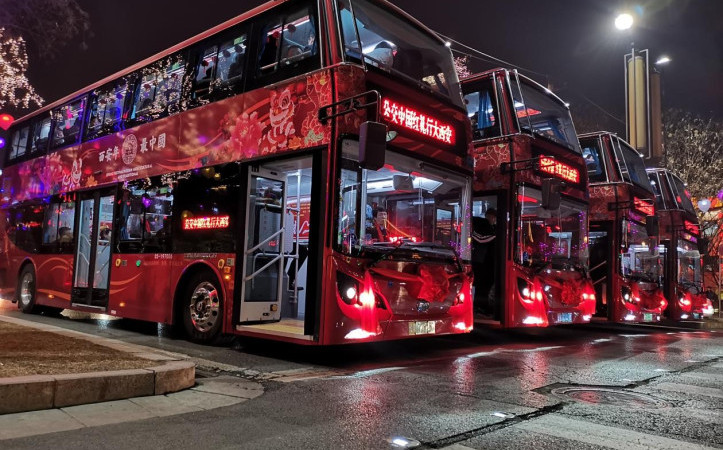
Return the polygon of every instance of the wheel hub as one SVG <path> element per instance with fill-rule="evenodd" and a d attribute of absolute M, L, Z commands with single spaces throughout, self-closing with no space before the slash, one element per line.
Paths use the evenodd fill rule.
<path fill-rule="evenodd" d="M 32 300 L 34 285 L 33 275 L 30 273 L 25 273 L 23 277 L 21 282 L 20 293 L 20 299 L 21 303 L 25 306 L 29 305 Z"/>
<path fill-rule="evenodd" d="M 214 327 L 218 319 L 219 307 L 219 302 L 218 293 L 214 285 L 208 282 L 202 282 L 195 288 L 191 297 L 189 306 L 191 318 L 194 328 L 200 332 L 206 332 Z"/>

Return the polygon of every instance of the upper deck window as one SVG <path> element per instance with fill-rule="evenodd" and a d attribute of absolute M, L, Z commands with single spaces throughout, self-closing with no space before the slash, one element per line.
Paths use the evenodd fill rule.
<path fill-rule="evenodd" d="M 496 137 L 501 135 L 498 119 L 499 115 L 497 105 L 495 93 L 492 84 L 486 80 L 482 85 L 476 86 L 474 91 L 467 94 L 464 98 L 466 104 L 467 110 L 472 126 L 474 137 L 476 139 Z"/>
<path fill-rule="evenodd" d="M 346 56 L 354 60 L 362 60 L 369 65 L 394 73 L 450 98 L 456 104 L 462 107 L 459 83 L 450 49 L 436 37 L 418 28 L 401 16 L 365 0 L 339 0 L 339 19 Z"/>
<path fill-rule="evenodd" d="M 605 171 L 605 166 L 603 160 L 603 154 L 598 146 L 599 140 L 596 139 L 595 143 L 593 144 L 583 146 L 582 151 L 582 155 L 585 161 L 587 168 L 589 182 L 594 183 L 607 182 L 607 177 Z"/>
<path fill-rule="evenodd" d="M 27 150 L 30 127 L 31 126 L 28 125 L 16 130 L 12 136 L 11 145 L 11 149 L 9 159 L 12 160 L 24 156 Z"/>
<path fill-rule="evenodd" d="M 91 139 L 113 132 L 120 131 L 124 112 L 126 107 L 129 83 L 124 77 L 104 87 L 97 89 L 91 97 L 90 104 L 90 113 L 86 133 L 86 138 Z"/>
<path fill-rule="evenodd" d="M 318 51 L 316 40 L 316 32 L 315 21 L 308 8 L 304 8 L 285 15 L 273 17 L 262 24 L 259 48 L 257 71 L 259 75 L 267 75 L 282 69 L 295 66 L 300 62 L 317 55 Z"/>
<path fill-rule="evenodd" d="M 655 195 L 656 199 L 656 208 L 660 210 L 668 209 L 666 203 L 666 198 L 664 198 L 663 193 L 667 190 L 662 180 L 659 176 L 659 172 L 648 172 L 648 176 L 651 184 L 654 190 Z"/>
<path fill-rule="evenodd" d="M 53 133 L 53 138 L 51 142 L 51 148 L 54 149 L 73 144 L 78 143 L 85 107 L 85 98 L 81 100 L 67 104 L 53 110 L 52 115 L 54 124 Z"/>
<path fill-rule="evenodd" d="M 624 180 L 643 188 L 653 195 L 654 191 L 647 174 L 642 157 L 638 153 L 625 143 L 618 138 L 614 137 L 611 139 L 617 162 Z"/>
<path fill-rule="evenodd" d="M 51 126 L 51 119 L 49 115 L 39 119 L 34 123 L 31 138 L 30 152 L 34 154 L 37 153 L 44 153 L 47 149 Z"/>
<path fill-rule="evenodd" d="M 240 86 L 244 69 L 247 40 L 246 34 L 238 34 L 234 38 L 220 43 L 216 42 L 208 45 L 201 50 L 193 81 L 192 99 L 200 103 L 225 97 L 234 92 L 236 87 Z"/>
<path fill-rule="evenodd" d="M 131 118 L 140 121 L 145 121 L 177 112 L 179 108 L 182 84 L 185 71 L 185 59 L 179 55 L 174 55 L 143 69 L 141 73 L 141 78 L 136 88 Z"/>
<path fill-rule="evenodd" d="M 675 200 L 679 208 L 684 210 L 689 213 L 696 214 L 692 202 L 690 198 L 690 194 L 686 187 L 684 182 L 676 176 L 671 174 L 670 178 L 672 182 L 673 193 L 675 196 Z"/>
<path fill-rule="evenodd" d="M 578 140 L 570 113 L 568 108 L 547 89 L 541 86 L 519 81 L 511 78 L 513 103 L 520 127 L 524 130 L 546 138 L 563 145 L 577 153 L 581 152 Z"/>

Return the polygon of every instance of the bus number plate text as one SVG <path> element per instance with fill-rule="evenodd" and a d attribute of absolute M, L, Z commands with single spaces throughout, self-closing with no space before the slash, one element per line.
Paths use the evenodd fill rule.
<path fill-rule="evenodd" d="M 653 321 L 653 314 L 651 313 L 644 313 L 643 316 L 643 321 L 648 322 Z"/>
<path fill-rule="evenodd" d="M 413 335 L 434 334 L 436 331 L 436 321 L 416 321 L 414 322 L 409 322 L 409 335 Z"/>
<path fill-rule="evenodd" d="M 566 312 L 564 313 L 558 313 L 557 316 L 557 322 L 560 323 L 572 323 L 573 319 L 573 314 L 570 312 Z"/>

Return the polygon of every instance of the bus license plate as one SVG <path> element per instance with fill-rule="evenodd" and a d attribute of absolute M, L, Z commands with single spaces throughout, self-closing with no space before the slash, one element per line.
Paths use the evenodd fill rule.
<path fill-rule="evenodd" d="M 436 331 L 436 321 L 416 321 L 409 323 L 409 335 L 413 335 L 434 334 Z"/>
<path fill-rule="evenodd" d="M 557 316 L 557 322 L 560 323 L 572 323 L 573 318 L 571 312 L 566 312 L 568 313 L 558 313 Z"/>
<path fill-rule="evenodd" d="M 647 322 L 652 321 L 653 321 L 653 314 L 651 313 L 644 313 L 643 316 L 643 321 Z"/>

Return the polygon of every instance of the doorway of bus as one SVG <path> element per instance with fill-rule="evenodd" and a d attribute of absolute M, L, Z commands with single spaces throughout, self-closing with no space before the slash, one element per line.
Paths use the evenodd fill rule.
<path fill-rule="evenodd" d="M 609 303 L 613 298 L 612 294 L 613 282 L 613 271 L 616 265 L 614 257 L 613 246 L 611 241 L 612 231 L 612 222 L 605 223 L 590 223 L 589 237 L 590 273 L 595 291 L 597 301 L 596 310 L 596 316 L 605 317 L 612 317 L 613 309 L 608 307 Z"/>
<path fill-rule="evenodd" d="M 299 336 L 309 336 L 318 332 L 314 327 L 318 306 L 310 292 L 315 290 L 307 281 L 311 273 L 315 273 L 313 251 L 310 247 L 313 225 L 311 201 L 313 183 L 312 176 L 315 157 L 307 156 L 298 158 L 276 159 L 256 165 L 249 165 L 244 167 L 244 178 L 247 182 L 245 202 L 242 206 L 243 210 L 245 239 L 239 253 L 239 259 L 242 263 L 239 281 L 240 285 L 239 322 L 242 326 L 251 326 L 277 334 Z"/>
<path fill-rule="evenodd" d="M 71 301 L 73 305 L 106 309 L 108 302 L 108 293 L 112 247 L 114 215 L 115 191 L 106 189 L 79 193 L 75 222 L 75 229 L 77 233 Z"/>
<path fill-rule="evenodd" d="M 502 276 L 504 267 L 503 260 L 505 243 L 504 236 L 506 209 L 502 200 L 502 194 L 493 193 L 484 195 L 478 195 L 474 197 L 472 215 L 472 264 L 474 275 L 474 287 L 473 292 L 475 316 L 475 320 L 487 320 L 500 321 L 504 315 L 503 288 Z"/>

